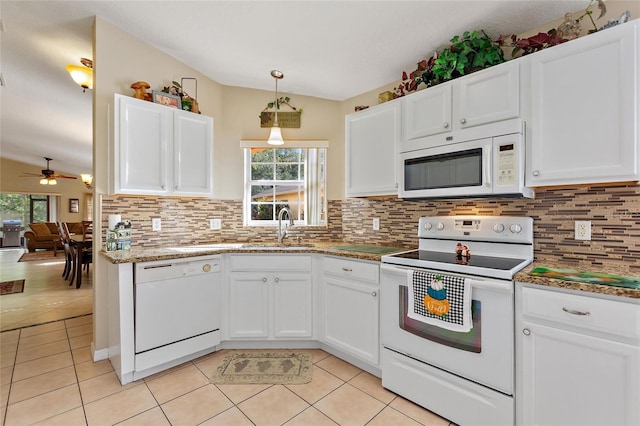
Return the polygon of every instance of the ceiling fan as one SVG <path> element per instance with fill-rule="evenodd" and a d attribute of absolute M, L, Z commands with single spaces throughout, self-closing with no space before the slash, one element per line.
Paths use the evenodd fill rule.
<path fill-rule="evenodd" d="M 40 184 L 47 185 L 57 185 L 57 178 L 70 179 L 77 179 L 77 177 L 58 174 L 55 173 L 55 171 L 49 168 L 49 162 L 53 159 L 46 157 L 44 157 L 47 162 L 47 168 L 42 170 L 40 175 L 33 173 L 24 173 L 21 177 L 40 177 Z"/>

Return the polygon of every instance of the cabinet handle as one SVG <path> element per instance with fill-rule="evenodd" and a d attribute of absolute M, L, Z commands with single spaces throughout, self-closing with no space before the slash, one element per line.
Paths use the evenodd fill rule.
<path fill-rule="evenodd" d="M 443 125 L 443 126 L 445 129 L 449 127 L 449 123 L 447 122 L 446 121 Z"/>
<path fill-rule="evenodd" d="M 522 329 L 524 330 L 522 331 L 524 335 L 528 336 L 532 333 L 531 332 L 528 328 L 524 328 L 526 329 Z"/>
<path fill-rule="evenodd" d="M 180 187 L 179 186 L 175 186 L 174 188 L 176 191 L 179 190 Z"/>
<path fill-rule="evenodd" d="M 563 307 L 562 310 L 567 313 L 574 315 L 582 316 L 586 316 L 590 315 L 590 312 L 586 311 L 580 311 L 569 309 L 565 307 Z"/>
<path fill-rule="evenodd" d="M 274 280 L 277 284 L 279 282 L 279 278 L 275 278 Z"/>
<path fill-rule="evenodd" d="M 466 118 L 461 118 L 460 121 L 461 124 L 466 124 L 467 121 Z"/>
<path fill-rule="evenodd" d="M 266 278 L 262 278 L 262 280 L 263 282 L 267 282 L 267 278 L 265 277 Z"/>
<path fill-rule="evenodd" d="M 161 189 L 164 190 L 166 189 L 166 185 L 161 185 Z"/>
<path fill-rule="evenodd" d="M 370 294 L 374 297 L 378 296 L 377 295 L 377 292 L 374 291 Z"/>
<path fill-rule="evenodd" d="M 533 170 L 532 173 L 532 175 L 537 177 L 537 176 L 541 175 L 540 174 L 539 170 Z"/>
<path fill-rule="evenodd" d="M 346 272 L 352 272 L 352 269 L 351 268 L 343 267 L 342 266 L 342 270 Z"/>

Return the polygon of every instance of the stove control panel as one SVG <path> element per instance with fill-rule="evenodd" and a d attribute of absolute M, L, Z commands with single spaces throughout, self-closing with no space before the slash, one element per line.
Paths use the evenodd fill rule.
<path fill-rule="evenodd" d="M 533 238 L 533 219 L 529 217 L 499 216 L 435 216 L 420 218 L 419 227 L 419 238 L 462 239 L 476 241 L 523 243 L 532 244 Z"/>

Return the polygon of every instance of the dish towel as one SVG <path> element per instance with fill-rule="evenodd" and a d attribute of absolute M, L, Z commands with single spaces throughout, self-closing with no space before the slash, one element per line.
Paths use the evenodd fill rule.
<path fill-rule="evenodd" d="M 428 272 L 408 270 L 407 275 L 408 297 L 408 317 L 419 321 L 446 329 L 459 332 L 469 332 L 473 326 L 471 311 L 471 280 L 467 278 Z"/>

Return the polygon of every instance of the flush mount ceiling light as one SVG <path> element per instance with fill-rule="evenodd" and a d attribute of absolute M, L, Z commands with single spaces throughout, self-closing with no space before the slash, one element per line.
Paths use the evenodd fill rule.
<path fill-rule="evenodd" d="M 282 136 L 280 127 L 279 127 L 277 118 L 278 116 L 278 80 L 283 78 L 284 74 L 280 71 L 276 70 L 272 70 L 271 75 L 275 80 L 276 83 L 275 88 L 275 113 L 273 125 L 271 129 L 270 135 L 267 143 L 271 145 L 283 145 L 284 143 Z"/>
<path fill-rule="evenodd" d="M 71 65 L 73 64 L 67 65 L 66 69 L 69 73 L 73 79 L 79 86 L 83 88 L 83 93 L 88 89 L 93 89 L 93 71 L 92 73 L 93 64 L 91 60 L 86 58 L 81 58 L 80 61 L 84 66 Z"/>

